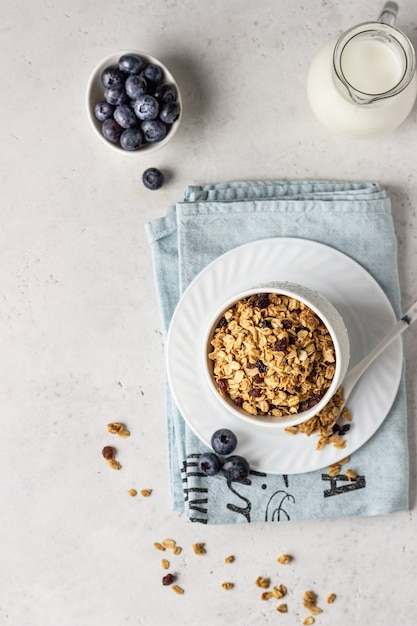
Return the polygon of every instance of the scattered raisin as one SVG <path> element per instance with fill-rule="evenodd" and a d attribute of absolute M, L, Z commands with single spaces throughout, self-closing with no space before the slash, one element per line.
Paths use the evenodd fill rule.
<path fill-rule="evenodd" d="M 239 396 L 234 399 L 234 403 L 238 406 L 242 406 L 243 404 L 243 398 Z"/>
<path fill-rule="evenodd" d="M 173 574 L 169 573 L 162 578 L 162 584 L 165 586 L 171 585 L 175 580 L 175 576 Z"/>
<path fill-rule="evenodd" d="M 285 319 L 282 322 L 282 328 L 287 330 L 291 328 L 292 325 L 290 321 Z"/>
<path fill-rule="evenodd" d="M 105 446 L 102 451 L 102 454 L 105 459 L 110 460 L 114 458 L 115 454 L 115 449 L 111 446 Z"/>
<path fill-rule="evenodd" d="M 264 380 L 259 374 L 257 374 L 252 378 L 252 382 L 255 384 L 261 384 L 265 381 Z"/>
<path fill-rule="evenodd" d="M 263 393 L 262 389 L 256 388 L 254 389 L 252 389 L 248 392 L 250 396 L 255 397 L 260 397 L 262 394 Z"/>
<path fill-rule="evenodd" d="M 260 373 L 265 373 L 267 368 L 267 366 L 260 360 L 259 359 L 256 363 L 257 366 Z"/>
<path fill-rule="evenodd" d="M 270 320 L 264 319 L 262 323 L 262 328 L 268 328 L 272 329 L 273 328 L 272 323 Z"/>
<path fill-rule="evenodd" d="M 346 434 L 350 429 L 350 424 L 345 424 L 341 426 L 340 426 L 339 430 L 339 434 L 342 436 Z"/>

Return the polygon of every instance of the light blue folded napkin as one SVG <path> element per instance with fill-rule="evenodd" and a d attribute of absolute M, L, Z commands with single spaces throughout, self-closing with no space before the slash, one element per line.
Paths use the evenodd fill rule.
<path fill-rule="evenodd" d="M 173 312 L 183 292 L 200 271 L 220 255 L 240 245 L 260 239 L 275 237 L 292 237 L 308 239 L 328 245 L 348 255 L 364 267 L 380 285 L 390 300 L 397 315 L 401 313 L 399 284 L 397 268 L 397 248 L 391 213 L 390 200 L 378 184 L 313 181 L 261 181 L 257 182 L 239 182 L 187 187 L 183 201 L 168 209 L 165 216 L 145 225 L 152 252 L 155 280 L 163 333 L 166 338 Z M 183 511 L 190 520 L 205 523 L 229 523 L 386 514 L 408 508 L 408 458 L 405 385 L 403 375 L 397 396 L 387 418 L 374 436 L 351 456 L 350 466 L 359 471 L 357 479 L 349 482 L 333 479 L 323 470 L 302 474 L 280 475 L 252 472 L 246 485 L 202 476 L 197 470 L 198 455 L 209 450 L 188 427 L 175 404 L 168 386 L 166 397 L 169 461 L 173 509 Z"/>

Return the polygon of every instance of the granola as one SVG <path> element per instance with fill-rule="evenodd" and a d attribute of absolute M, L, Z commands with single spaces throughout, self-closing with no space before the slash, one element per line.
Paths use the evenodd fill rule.
<path fill-rule="evenodd" d="M 234 403 L 251 415 L 264 415 L 278 417 L 299 413 L 315 405 L 329 388 L 335 372 L 335 350 L 329 331 L 316 314 L 302 302 L 284 295 L 269 293 L 262 293 L 240 300 L 224 312 L 213 333 L 209 358 L 213 363 L 213 373 L 215 381 L 221 395 L 230 397 Z"/>
<path fill-rule="evenodd" d="M 343 387 L 340 387 L 327 404 L 319 413 L 301 424 L 290 429 L 286 427 L 285 431 L 293 435 L 299 432 L 303 433 L 309 436 L 314 433 L 319 435 L 317 446 L 317 450 L 321 449 L 326 445 L 332 444 L 336 449 L 343 449 L 346 445 L 346 440 L 342 437 L 349 431 L 351 424 L 347 423 L 341 426 L 337 422 L 340 409 L 344 402 Z M 348 408 L 346 406 L 339 417 L 346 422 L 352 422 L 352 416 Z"/>
<path fill-rule="evenodd" d="M 206 553 L 205 544 L 203 543 L 194 543 L 192 547 L 193 547 L 193 550 L 196 555 L 203 555 Z"/>
<path fill-rule="evenodd" d="M 277 562 L 281 564 L 288 564 L 292 561 L 292 557 L 291 556 L 286 554 L 282 554 L 277 558 Z"/>
<path fill-rule="evenodd" d="M 256 586 L 257 586 L 264 589 L 268 589 L 270 585 L 270 579 L 266 577 L 258 576 L 258 577 L 255 582 Z"/>
<path fill-rule="evenodd" d="M 230 590 L 234 587 L 234 583 L 230 582 L 223 582 L 222 585 L 221 585 L 224 590 Z"/>

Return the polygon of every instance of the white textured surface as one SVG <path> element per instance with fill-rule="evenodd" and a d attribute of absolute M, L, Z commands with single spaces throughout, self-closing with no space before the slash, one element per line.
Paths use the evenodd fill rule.
<path fill-rule="evenodd" d="M 390 193 L 399 245 L 399 263 L 404 311 L 417 295 L 417 181 L 415 159 L 417 109 L 395 133 L 363 144 L 331 136 L 313 119 L 305 95 L 306 74 L 313 54 L 332 35 L 377 15 L 381 6 L 355 1 L 312 0 L 307 3 L 262 0 L 256 4 L 235 0 L 70 1 L 38 2 L 3 0 L 1 45 L 2 59 L 0 285 L 1 308 L 0 413 L 2 419 L 0 502 L 0 624 L 17 626 L 221 625 L 300 624 L 305 613 L 300 599 L 305 588 L 316 589 L 325 612 L 316 618 L 316 624 L 409 625 L 415 624 L 415 581 L 417 573 L 416 464 L 416 329 L 408 330 L 405 343 L 409 414 L 411 511 L 389 517 L 208 528 L 190 524 L 170 511 L 163 406 L 163 350 L 151 273 L 151 261 L 143 225 L 180 197 L 186 184 L 250 178 L 311 178 L 379 181 Z M 184 120 L 173 142 L 150 158 L 116 155 L 94 136 L 84 110 L 85 90 L 90 71 L 105 55 L 127 48 L 139 48 L 162 60 L 179 80 L 184 101 Z M 184 549 L 172 562 L 186 593 L 181 598 L 161 585 L 160 555 L 151 543 L 172 535 Z M 289 587 L 288 615 L 278 616 L 273 602 L 262 602 L 253 580 L 266 574 Z M 117 441 L 122 471 L 112 472 L 101 457 L 101 447 L 113 441 L 106 432 L 107 421 L 123 420 L 133 433 L 130 439 Z M 417 44 L 417 6 L 413 0 L 402 1 L 398 24 Z M 155 165 L 169 173 L 166 185 L 158 192 L 145 191 L 140 182 L 142 170 Z M 150 499 L 127 497 L 127 489 L 154 488 Z M 279 569 L 275 558 L 284 551 L 296 556 L 292 565 Z M 207 556 L 195 557 L 190 544 L 206 541 Z M 333 590 L 339 597 L 333 606 L 325 607 L 323 595 Z M 236 587 L 227 593 L 219 587 L 224 580 L 234 580 Z M 230 552 L 237 557 L 233 566 L 222 562 Z"/>

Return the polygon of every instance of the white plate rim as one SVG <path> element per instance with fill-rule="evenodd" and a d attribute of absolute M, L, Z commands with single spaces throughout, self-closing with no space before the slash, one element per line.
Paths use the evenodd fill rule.
<path fill-rule="evenodd" d="M 350 335 L 352 366 L 363 356 L 357 348 L 369 350 L 397 320 L 390 301 L 380 285 L 363 266 L 346 254 L 326 244 L 307 239 L 291 237 L 275 237 L 250 242 L 232 249 L 212 261 L 197 275 L 184 292 L 172 316 L 166 343 L 166 364 L 168 381 L 175 402 L 189 427 L 209 447 L 211 434 L 216 428 L 229 427 L 235 430 L 239 441 L 238 453 L 247 457 L 254 470 L 274 474 L 291 474 L 308 472 L 323 468 L 356 451 L 375 433 L 385 420 L 396 397 L 401 378 L 403 361 L 401 337 L 395 340 L 371 366 L 358 383 L 348 404 L 354 415 L 361 412 L 362 420 L 354 422 L 346 438 L 346 448 L 340 451 L 330 445 L 316 452 L 317 436 L 307 437 L 301 434 L 290 436 L 281 429 L 273 431 L 248 424 L 234 417 L 222 408 L 206 385 L 202 365 L 202 349 L 201 338 L 215 308 L 234 293 L 262 282 L 268 282 L 270 275 L 282 280 L 282 273 L 286 273 L 285 280 L 294 280 L 294 274 L 303 283 L 324 293 L 339 308 L 345 307 L 350 321 L 343 315 Z M 344 285 L 343 302 L 340 293 L 335 294 L 335 281 L 342 273 L 351 284 Z M 350 310 L 356 289 L 358 304 L 366 306 L 365 325 L 362 311 Z M 314 270 L 325 266 L 327 271 L 320 275 L 317 271 L 308 274 L 303 270 L 304 266 Z M 352 334 L 359 331 L 360 339 L 353 341 Z M 223 290 L 218 290 L 219 281 L 224 281 Z M 285 253 L 279 261 L 282 265 L 277 268 L 277 258 Z"/>

